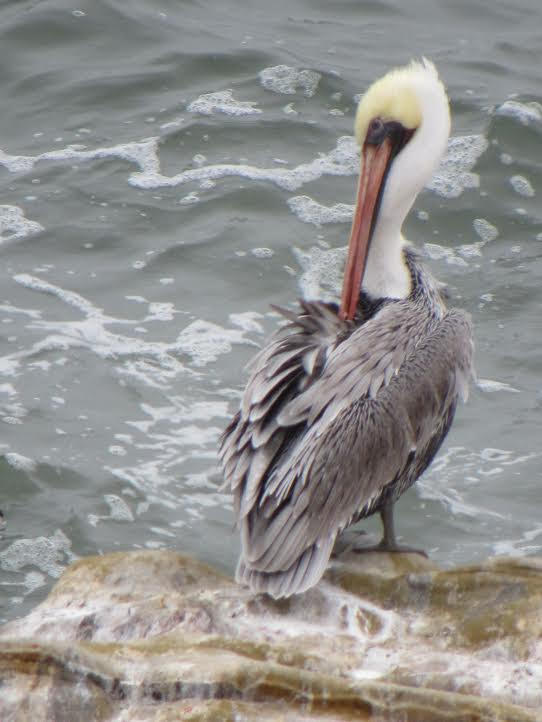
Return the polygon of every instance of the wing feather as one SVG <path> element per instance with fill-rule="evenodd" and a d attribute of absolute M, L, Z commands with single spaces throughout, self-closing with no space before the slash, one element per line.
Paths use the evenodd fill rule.
<path fill-rule="evenodd" d="M 259 495 L 261 483 L 277 451 L 280 447 L 282 442 L 282 434 L 275 434 L 268 444 L 263 445 L 256 449 L 252 457 L 245 482 L 245 486 L 240 506 L 239 513 L 240 518 L 246 516 L 255 503 Z"/>
<path fill-rule="evenodd" d="M 329 349 L 346 330 L 347 325 L 322 302 L 302 302 L 300 315 L 287 310 L 277 309 L 290 322 L 278 330 L 271 342 L 255 356 L 250 365 L 251 375 L 243 395 L 240 410 L 222 436 L 219 453 L 226 481 L 234 492 L 236 508 L 244 517 L 257 502 L 259 490 L 264 478 L 272 471 L 275 458 L 289 441 L 285 426 L 279 423 L 275 407 L 281 408 L 307 386 L 327 355 Z"/>
<path fill-rule="evenodd" d="M 399 494 L 416 480 L 438 449 L 450 425 L 458 398 L 465 398 L 472 373 L 472 328 L 467 314 L 452 310 L 441 316 L 422 310 L 409 300 L 382 306 L 374 316 L 353 330 L 328 305 L 304 302 L 298 318 L 287 312 L 289 336 L 275 340 L 257 356 L 237 421 L 224 433 L 221 454 L 240 514 L 242 553 L 236 576 L 256 589 L 280 596 L 310 587 L 323 573 L 337 533 L 355 519 L 373 512 L 387 493 Z"/>

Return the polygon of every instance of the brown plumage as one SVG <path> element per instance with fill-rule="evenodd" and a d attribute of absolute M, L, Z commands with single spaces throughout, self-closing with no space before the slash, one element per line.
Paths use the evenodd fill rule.
<path fill-rule="evenodd" d="M 290 321 L 254 359 L 240 410 L 222 436 L 221 461 L 233 491 L 243 550 L 237 573 L 238 580 L 278 597 L 307 589 L 322 577 L 338 533 L 348 525 L 393 503 L 424 471 L 439 448 L 451 424 L 459 397 L 466 398 L 471 369 L 471 327 L 468 315 L 456 309 L 446 312 L 432 280 L 410 249 L 405 252 L 416 279 L 411 296 L 404 300 L 389 300 L 351 322 L 339 320 L 336 307 L 320 302 L 302 302 L 299 315 L 284 312 Z"/>
<path fill-rule="evenodd" d="M 459 397 L 465 400 L 472 371 L 472 331 L 469 316 L 460 310 L 446 310 L 437 284 L 400 233 L 401 224 L 417 192 L 420 180 L 412 170 L 412 189 L 406 195 L 397 179 L 412 167 L 412 157 L 425 149 L 435 157 L 420 164 L 422 176 L 433 168 L 445 146 L 449 125 L 447 98 L 433 67 L 428 62 L 390 74 L 391 91 L 400 93 L 419 102 L 418 113 L 402 108 L 400 117 L 377 116 L 366 123 L 362 114 L 385 106 L 388 76 L 378 83 L 376 101 L 370 90 L 358 109 L 358 124 L 366 135 L 362 137 L 362 173 L 341 305 L 301 301 L 299 313 L 281 310 L 288 322 L 254 359 L 240 409 L 222 436 L 220 454 L 225 477 L 233 492 L 242 548 L 236 578 L 254 589 L 279 597 L 304 591 L 318 582 L 325 570 L 337 535 L 351 523 L 379 511 L 384 525 L 383 549 L 398 550 L 393 528 L 393 503 L 412 485 L 433 459 L 452 423 Z M 440 137 L 432 143 L 427 119 L 433 112 Z M 420 125 L 412 128 L 403 124 L 411 117 L 421 117 Z"/>

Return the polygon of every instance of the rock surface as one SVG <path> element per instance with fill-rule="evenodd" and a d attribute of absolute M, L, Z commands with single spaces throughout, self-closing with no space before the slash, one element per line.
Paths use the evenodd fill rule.
<path fill-rule="evenodd" d="M 7 722 L 28 720 L 144 722 L 211 721 L 385 720 L 405 722 L 454 721 L 519 722 L 542 719 L 542 558 L 490 559 L 485 564 L 444 571 L 419 555 L 348 554 L 332 564 L 323 582 L 303 596 L 277 601 L 247 591 L 205 565 L 172 552 L 143 551 L 86 558 L 71 565 L 43 603 L 29 615 L 0 628 L 0 721 Z"/>

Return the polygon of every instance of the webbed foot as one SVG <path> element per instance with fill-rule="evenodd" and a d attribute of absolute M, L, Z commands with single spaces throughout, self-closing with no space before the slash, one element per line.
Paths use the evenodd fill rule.
<path fill-rule="evenodd" d="M 411 546 L 399 544 L 394 541 L 392 544 L 382 539 L 378 544 L 362 547 L 364 546 L 357 546 L 350 550 L 356 553 L 377 552 L 400 553 L 416 553 L 428 558 L 427 553 L 422 549 L 416 548 Z"/>

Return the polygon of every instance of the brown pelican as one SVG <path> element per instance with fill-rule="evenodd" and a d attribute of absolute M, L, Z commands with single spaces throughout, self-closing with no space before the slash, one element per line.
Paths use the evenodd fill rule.
<path fill-rule="evenodd" d="M 437 284 L 401 233 L 402 224 L 419 191 L 430 178 L 447 145 L 450 127 L 449 102 L 434 65 L 425 59 L 388 73 L 370 87 L 359 103 L 354 129 L 361 148 L 360 178 L 340 304 L 301 301 L 298 313 L 280 310 L 289 321 L 254 359 L 240 408 L 222 437 L 220 454 L 226 482 L 231 485 L 241 536 L 241 554 L 235 578 L 255 590 L 280 597 L 302 592 L 317 583 L 324 572 L 338 534 L 348 525 L 379 511 L 385 532 L 378 548 L 395 552 L 402 549 L 395 540 L 392 505 L 429 465 L 450 428 L 459 396 L 466 400 L 472 369 L 472 328 L 466 312 L 446 309 Z"/>

